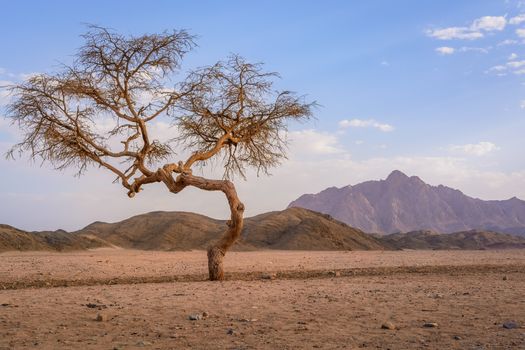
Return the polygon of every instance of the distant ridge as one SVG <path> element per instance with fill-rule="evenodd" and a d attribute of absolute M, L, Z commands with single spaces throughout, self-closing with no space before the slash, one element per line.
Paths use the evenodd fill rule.
<path fill-rule="evenodd" d="M 245 226 L 240 241 L 234 246 L 234 250 L 278 249 L 283 250 L 368 250 L 413 249 L 492 249 L 525 248 L 525 238 L 492 232 L 479 231 L 461 232 L 450 234 L 440 234 L 430 231 L 409 232 L 376 237 L 336 220 L 328 215 L 301 208 L 290 208 L 285 210 L 266 213 L 245 219 Z M 184 212 L 152 212 L 147 214 L 137 215 L 116 223 L 95 222 L 78 231 L 71 233 L 61 230 L 50 232 L 26 232 L 7 225 L 0 225 L 0 251 L 60 251 L 81 250 L 106 247 L 146 250 L 181 250 L 206 249 L 210 243 L 221 235 L 225 228 L 225 221 L 213 219 L 199 214 Z"/>
<path fill-rule="evenodd" d="M 110 245 L 97 237 L 83 234 L 72 234 L 62 230 L 39 232 L 28 232 L 17 229 L 8 225 L 4 225 L 0 224 L 0 251 L 11 251 L 15 250 L 24 251 L 40 251 L 44 250 L 55 251 L 61 251 L 78 250 L 105 247 Z"/>
<path fill-rule="evenodd" d="M 289 207 L 301 207 L 328 214 L 339 220 L 364 231 L 384 234 L 424 230 L 448 233 L 475 229 L 509 233 L 525 236 L 525 202 L 515 197 L 508 200 L 494 201 L 486 201 L 466 196 L 460 191 L 442 185 L 432 186 L 425 183 L 417 176 L 409 177 L 396 169 L 385 180 L 364 182 L 353 186 L 346 186 L 341 188 L 331 187 L 316 194 L 306 194 L 291 202 Z"/>
<path fill-rule="evenodd" d="M 525 238 L 507 234 L 498 233 L 487 231 L 472 230 L 447 234 L 439 234 L 432 231 L 423 230 L 404 233 L 398 233 L 382 236 L 381 241 L 386 245 L 393 249 L 435 250 L 460 250 L 498 249 L 521 248 L 525 248 Z"/>

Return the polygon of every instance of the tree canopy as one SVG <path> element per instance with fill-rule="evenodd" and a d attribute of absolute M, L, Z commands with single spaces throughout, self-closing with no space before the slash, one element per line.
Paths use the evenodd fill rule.
<path fill-rule="evenodd" d="M 74 62 L 53 74 L 38 74 L 13 87 L 14 100 L 8 107 L 8 117 L 18 125 L 23 134 L 23 140 L 12 148 L 10 154 L 29 153 L 32 158 L 51 163 L 57 169 L 73 167 L 81 174 L 90 166 L 95 165 L 109 170 L 126 189 L 128 196 L 133 197 L 147 184 L 163 182 L 171 192 L 176 193 L 191 185 L 205 190 L 225 192 L 232 214 L 227 233 L 208 253 L 220 258 L 240 235 L 244 206 L 237 197 L 233 183 L 226 181 L 236 175 L 245 176 L 246 168 L 254 168 L 259 172 L 267 173 L 269 168 L 278 165 L 285 156 L 287 123 L 291 120 L 303 120 L 311 117 L 314 103 L 307 103 L 290 91 L 274 91 L 273 83 L 278 74 L 264 71 L 262 64 L 248 62 L 240 56 L 234 55 L 213 65 L 193 70 L 174 83 L 174 77 L 181 74 L 181 63 L 185 55 L 195 47 L 194 37 L 183 30 L 136 36 L 125 36 L 101 27 L 93 26 L 83 35 L 84 43 L 75 56 Z M 193 175 L 192 169 L 214 159 L 220 161 L 224 168 L 224 180 L 212 180 Z M 169 118 L 175 127 L 173 137 L 168 140 L 155 139 L 151 133 L 151 122 L 160 117 Z M 188 151 L 189 157 L 175 161 L 176 149 Z M 108 128 L 101 124 L 111 120 Z M 217 279 L 222 277 L 220 270 Z"/>

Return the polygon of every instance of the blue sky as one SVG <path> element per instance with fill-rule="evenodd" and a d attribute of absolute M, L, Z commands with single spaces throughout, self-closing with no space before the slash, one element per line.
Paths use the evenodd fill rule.
<path fill-rule="evenodd" d="M 0 85 L 15 83 L 36 72 L 55 72 L 58 62 L 69 63 L 75 51 L 82 43 L 80 36 L 86 30 L 85 23 L 107 26 L 128 35 L 183 28 L 198 36 L 198 48 L 186 58 L 184 69 L 213 63 L 231 53 L 241 54 L 251 61 L 265 62 L 266 69 L 279 72 L 282 77 L 276 86 L 303 94 L 322 105 L 316 111 L 316 121 L 290 127 L 290 159 L 269 178 L 258 178 L 251 173 L 247 182 L 238 181 L 239 192 L 248 206 L 247 215 L 283 208 L 300 194 L 316 192 L 328 186 L 342 186 L 366 180 L 384 178 L 392 170 L 399 169 L 435 185 L 440 183 L 460 189 L 469 195 L 486 199 L 505 199 L 515 195 L 525 200 L 525 137 L 525 15 L 525 3 L 520 1 L 342 1 L 149 1 L 147 6 L 138 1 L 3 1 L 0 25 Z M 112 221 L 151 210 L 190 210 L 223 218 L 228 210 L 220 195 L 191 191 L 175 198 L 160 187 L 148 189 L 140 200 L 128 200 L 125 193 L 105 174 L 94 169 L 81 179 L 72 177 L 72 171 L 60 173 L 22 159 L 15 161 L 0 160 L 2 175 L 0 187 L 0 222 L 27 229 L 79 228 L 94 220 Z M 4 153 L 19 137 L 16 129 L 0 118 L 0 152 Z M 0 89 L 0 108 L 10 100 Z"/>

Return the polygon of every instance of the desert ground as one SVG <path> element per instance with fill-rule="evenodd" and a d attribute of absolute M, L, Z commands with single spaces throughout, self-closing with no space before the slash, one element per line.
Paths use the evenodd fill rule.
<path fill-rule="evenodd" d="M 206 282 L 206 254 L 202 251 L 178 252 L 151 252 L 114 249 L 101 249 L 74 253 L 12 252 L 0 254 L 0 349 L 42 348 L 47 349 L 308 349 L 366 348 L 377 349 L 525 349 L 525 250 L 479 251 L 363 251 L 329 252 L 279 251 L 232 252 L 226 256 L 227 281 Z"/>

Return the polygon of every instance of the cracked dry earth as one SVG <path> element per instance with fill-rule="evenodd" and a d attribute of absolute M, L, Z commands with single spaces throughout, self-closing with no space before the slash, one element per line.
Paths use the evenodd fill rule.
<path fill-rule="evenodd" d="M 206 269 L 205 252 L 145 252 L 113 250 L 73 253 L 0 253 L 0 286 L 10 289 L 0 290 L 0 349 L 269 349 L 357 349 L 525 349 L 525 251 L 383 252 L 236 252 L 227 256 L 227 270 L 231 272 L 226 282 L 202 282 Z M 132 277 L 173 276 L 196 276 L 193 282 L 147 283 L 125 284 L 126 280 L 136 282 Z M 45 280 L 69 280 L 78 285 L 66 287 L 45 287 Z M 363 272 L 351 276 L 348 271 L 359 270 Z M 118 284 L 103 284 L 111 280 Z"/>

